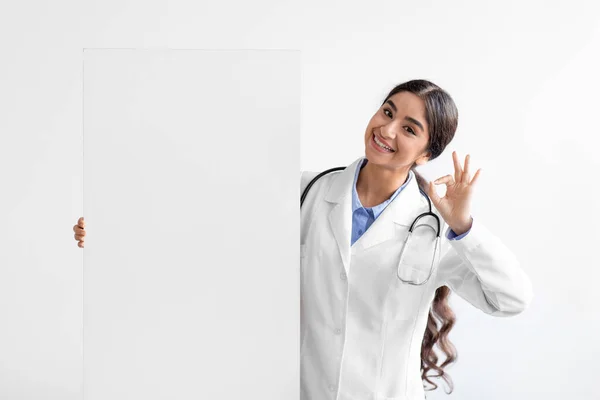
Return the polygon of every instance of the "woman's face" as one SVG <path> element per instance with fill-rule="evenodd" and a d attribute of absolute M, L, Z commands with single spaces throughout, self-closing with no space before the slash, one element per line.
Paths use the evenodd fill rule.
<path fill-rule="evenodd" d="M 387 166 L 393 169 L 405 167 L 409 168 L 415 163 L 422 164 L 428 161 L 430 154 L 427 150 L 429 138 L 428 127 L 425 120 L 425 105 L 422 99 L 410 92 L 399 92 L 390 97 L 377 111 L 370 120 L 365 133 L 365 155 L 369 162 L 382 166 Z M 384 141 L 394 151 L 383 150 L 374 143 L 374 136 L 380 141 Z"/>

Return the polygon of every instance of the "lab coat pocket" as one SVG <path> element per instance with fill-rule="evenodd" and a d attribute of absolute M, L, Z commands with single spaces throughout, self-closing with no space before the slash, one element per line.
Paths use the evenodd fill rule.
<path fill-rule="evenodd" d="M 441 240 L 436 234 L 435 230 L 431 229 L 429 225 L 420 225 L 415 227 L 412 233 L 407 235 L 398 260 L 397 274 L 402 280 L 416 284 L 423 284 L 427 282 L 434 273 L 441 250 Z"/>
<path fill-rule="evenodd" d="M 393 320 L 412 320 L 417 316 L 421 299 L 426 285 L 414 285 L 401 281 L 398 276 L 405 280 L 416 280 L 420 283 L 423 272 L 413 260 L 418 259 L 419 255 L 414 253 L 420 249 L 414 247 L 418 240 L 412 240 L 404 252 L 403 259 L 404 263 L 399 265 L 401 253 L 405 246 L 405 240 L 408 234 L 408 227 L 403 227 L 398 232 L 395 239 L 371 249 L 373 258 L 377 266 L 376 271 L 376 280 L 378 288 L 385 294 L 384 301 L 384 317 Z"/>

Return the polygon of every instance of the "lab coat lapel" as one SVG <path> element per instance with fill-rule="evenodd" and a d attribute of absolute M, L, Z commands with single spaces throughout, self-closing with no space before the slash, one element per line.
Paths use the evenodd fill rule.
<path fill-rule="evenodd" d="M 420 193 L 417 180 L 414 172 L 410 170 L 411 179 L 407 185 L 387 206 L 358 241 L 354 244 L 361 249 L 366 249 L 388 240 L 393 239 L 403 242 L 410 226 L 418 215 L 429 210 L 429 207 L 426 198 Z M 424 220 L 420 220 L 418 224 L 422 224 Z M 402 226 L 401 230 L 398 226 Z"/>
<path fill-rule="evenodd" d="M 414 171 L 410 170 L 411 178 L 409 183 L 384 210 L 368 229 L 358 240 L 354 246 L 361 249 L 365 249 L 396 237 L 397 225 L 408 227 L 419 214 L 428 210 L 428 202 L 420 192 Z M 360 157 L 340 173 L 333 178 L 333 182 L 325 196 L 325 200 L 334 204 L 328 216 L 329 222 L 336 241 L 346 274 L 350 273 L 349 269 L 351 253 L 352 209 L 352 194 L 354 177 L 363 157 Z M 402 231 L 408 232 L 408 228 Z"/>

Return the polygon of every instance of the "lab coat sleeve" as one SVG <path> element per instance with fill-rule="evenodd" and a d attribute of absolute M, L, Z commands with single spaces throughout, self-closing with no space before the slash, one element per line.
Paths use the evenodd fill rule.
<path fill-rule="evenodd" d="M 320 173 L 316 172 L 310 171 L 300 171 L 300 196 L 301 196 L 305 189 L 313 178 Z M 304 243 L 305 238 L 304 234 L 305 230 L 303 226 L 301 224 L 301 243 Z M 301 210 L 301 217 L 302 215 L 302 208 Z"/>
<path fill-rule="evenodd" d="M 310 172 L 312 171 L 300 171 L 300 194 L 302 194 L 302 193 L 312 178 L 316 173 Z"/>
<path fill-rule="evenodd" d="M 308 185 L 312 179 L 316 177 L 319 173 L 320 172 L 314 171 L 301 171 L 300 174 L 300 194 L 301 196 L 304 190 Z"/>
<path fill-rule="evenodd" d="M 458 240 L 444 240 L 442 247 L 442 257 L 438 266 L 437 275 L 439 286 L 446 285 L 469 303 L 486 313 L 495 316 L 507 317 L 518 314 L 526 309 L 532 301 L 533 294 L 531 281 L 512 252 L 478 220 L 474 220 L 469 234 Z"/>
<path fill-rule="evenodd" d="M 448 228 L 446 233 L 446 237 L 450 240 L 459 240 L 466 236 L 470 231 L 470 229 L 464 233 L 460 235 L 458 235 L 450 228 Z"/>

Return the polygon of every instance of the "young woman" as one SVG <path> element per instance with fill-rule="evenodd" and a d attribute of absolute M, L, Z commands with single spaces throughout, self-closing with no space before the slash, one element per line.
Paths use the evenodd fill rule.
<path fill-rule="evenodd" d="M 510 250 L 478 220 L 471 217 L 470 205 L 480 169 L 471 177 L 468 154 L 463 167 L 454 151 L 454 172 L 428 183 L 413 169 L 439 156 L 454 136 L 458 121 L 457 109 L 451 97 L 439 87 L 427 80 L 413 80 L 394 87 L 369 122 L 364 135 L 365 154 L 342 171 L 323 175 L 311 186 L 301 208 L 301 400 L 421 400 L 425 398 L 425 381 L 437 387 L 426 373 L 432 369 L 452 387 L 452 382 L 443 368 L 456 360 L 456 351 L 447 338 L 456 318 L 447 303 L 451 289 L 483 312 L 497 316 L 513 316 L 527 308 L 533 296 L 531 282 Z M 437 220 L 431 216 L 420 218 L 413 229 L 409 244 L 404 243 L 417 216 L 431 210 L 440 220 L 440 239 L 436 242 Z M 301 175 L 301 193 L 318 173 L 304 171 Z M 436 343 L 447 357 L 440 365 L 433 347 Z M 441 199 L 436 193 L 435 184 L 446 184 L 446 195 Z"/>
<path fill-rule="evenodd" d="M 463 167 L 454 152 L 454 175 L 446 175 L 428 184 L 413 168 L 438 157 L 453 138 L 458 122 L 458 113 L 452 98 L 436 85 L 425 80 L 414 80 L 395 86 L 369 122 L 364 136 L 365 154 L 342 171 L 321 176 L 310 188 L 301 209 L 301 400 L 421 400 L 425 398 L 424 380 L 438 388 L 426 373 L 432 369 L 452 387 L 452 381 L 443 368 L 456 360 L 456 351 L 447 338 L 456 318 L 447 303 L 451 289 L 482 311 L 494 316 L 511 316 L 522 312 L 529 304 L 533 295 L 530 281 L 509 249 L 477 220 L 471 217 L 470 204 L 480 169 L 471 177 L 468 154 Z M 85 224 L 82 216 L 73 228 L 79 247 L 84 248 Z M 301 172 L 301 193 L 318 172 Z M 416 218 L 431 209 L 438 218 L 440 224 L 430 215 L 420 218 L 414 225 L 409 243 L 404 243 Z M 437 343 L 447 358 L 440 365 L 433 348 Z M 434 184 L 446 184 L 446 195 L 441 199 L 436 193 Z M 441 239 L 434 240 L 438 231 Z"/>

